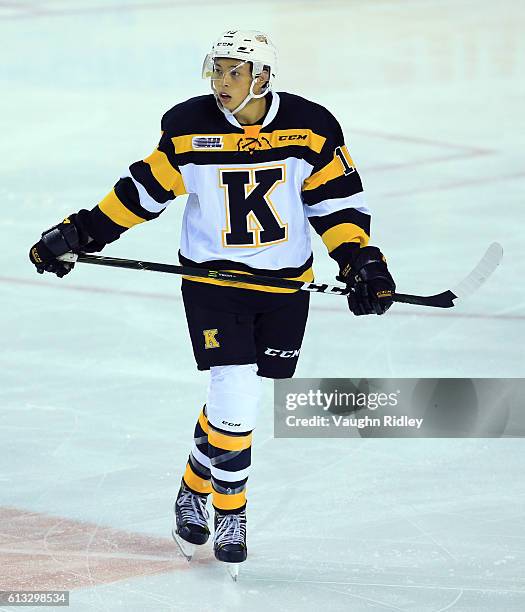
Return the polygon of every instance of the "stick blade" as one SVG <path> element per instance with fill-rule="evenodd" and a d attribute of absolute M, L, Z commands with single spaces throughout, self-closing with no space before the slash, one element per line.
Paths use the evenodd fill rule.
<path fill-rule="evenodd" d="M 404 303 L 442 308 L 450 308 L 455 306 L 454 300 L 466 298 L 479 289 L 497 268 L 503 257 L 503 249 L 500 243 L 494 242 L 488 248 L 476 267 L 457 285 L 453 288 L 438 294 L 429 296 L 424 296 L 394 293 L 394 301 Z"/>
<path fill-rule="evenodd" d="M 503 255 L 503 246 L 497 242 L 495 242 L 490 245 L 478 264 L 471 273 L 456 286 L 451 289 L 452 293 L 459 298 L 466 298 L 479 289 L 493 273 L 501 262 Z"/>

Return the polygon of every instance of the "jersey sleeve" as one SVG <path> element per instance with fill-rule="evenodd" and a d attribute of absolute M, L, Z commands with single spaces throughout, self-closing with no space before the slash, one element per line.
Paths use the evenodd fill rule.
<path fill-rule="evenodd" d="M 119 179 L 112 190 L 90 211 L 88 232 L 97 242 L 105 244 L 116 240 L 126 230 L 141 223 L 157 218 L 176 197 L 187 193 L 183 179 L 177 163 L 176 155 L 173 143 L 167 131 L 163 131 L 157 148 L 147 157 L 130 165 L 127 173 Z"/>
<path fill-rule="evenodd" d="M 326 140 L 320 152 L 318 160 L 310 174 L 304 181 L 302 187 L 302 197 L 306 214 L 311 225 L 321 237 L 331 257 L 338 261 L 339 255 L 350 247 L 367 246 L 370 234 L 370 212 L 365 201 L 361 179 L 346 146 L 340 125 L 332 115 L 328 114 Z"/>

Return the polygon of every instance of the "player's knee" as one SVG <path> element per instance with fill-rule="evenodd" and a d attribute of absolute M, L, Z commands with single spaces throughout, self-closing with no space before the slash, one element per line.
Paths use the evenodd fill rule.
<path fill-rule="evenodd" d="M 210 382 L 207 401 L 207 416 L 211 426 L 231 432 L 247 432 L 253 430 L 255 427 L 262 388 L 261 378 L 257 375 L 257 364 L 214 366 L 210 368 Z"/>

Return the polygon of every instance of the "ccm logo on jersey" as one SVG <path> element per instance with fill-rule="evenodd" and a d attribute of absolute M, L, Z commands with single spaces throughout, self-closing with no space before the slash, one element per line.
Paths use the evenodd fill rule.
<path fill-rule="evenodd" d="M 192 149 L 222 149 L 224 145 L 222 136 L 207 136 L 205 137 L 197 136 L 192 138 Z"/>
<path fill-rule="evenodd" d="M 265 355 L 281 357 L 282 358 L 291 358 L 298 357 L 300 353 L 300 349 L 290 350 L 284 350 L 269 348 L 265 349 Z"/>
<path fill-rule="evenodd" d="M 307 135 L 295 134 L 291 135 L 285 135 L 279 136 L 278 140 L 280 141 L 291 140 L 305 140 L 307 139 Z"/>

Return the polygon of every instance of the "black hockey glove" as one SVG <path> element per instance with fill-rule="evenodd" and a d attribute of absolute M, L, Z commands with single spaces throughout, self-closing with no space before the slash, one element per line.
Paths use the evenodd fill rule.
<path fill-rule="evenodd" d="M 387 267 L 386 260 L 378 247 L 367 246 L 361 248 L 348 250 L 346 261 L 340 261 L 340 274 L 337 279 L 346 283 L 350 290 L 348 297 L 349 308 L 354 315 L 377 314 L 384 314 L 393 303 L 392 297 L 396 287 L 393 279 Z"/>
<path fill-rule="evenodd" d="M 69 273 L 74 266 L 74 263 L 61 261 L 58 257 L 69 252 L 75 253 L 100 251 L 106 245 L 94 241 L 89 235 L 85 229 L 81 219 L 81 214 L 88 211 L 80 211 L 80 213 L 71 215 L 58 224 L 43 232 L 40 240 L 30 249 L 29 258 L 35 266 L 38 273 L 50 272 L 55 274 L 60 278 Z"/>

